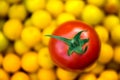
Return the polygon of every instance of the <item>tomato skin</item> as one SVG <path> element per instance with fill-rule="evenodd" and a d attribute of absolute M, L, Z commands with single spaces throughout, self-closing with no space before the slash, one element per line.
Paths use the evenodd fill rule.
<path fill-rule="evenodd" d="M 51 57 L 55 64 L 60 67 L 67 70 L 76 71 L 83 70 L 95 62 L 98 58 L 100 50 L 101 44 L 97 34 L 93 28 L 86 24 L 82 22 L 78 21 L 70 21 L 65 23 L 58 26 L 58 27 L 53 33 L 53 35 L 59 36 L 70 39 L 74 37 L 76 34 L 77 33 L 83 30 L 84 31 L 86 31 L 81 34 L 80 38 L 83 39 L 89 38 L 89 42 L 87 44 L 88 48 L 86 52 L 83 54 L 76 54 L 74 51 L 69 57 L 67 53 L 69 46 L 62 41 L 59 40 L 54 38 L 51 38 L 49 44 L 49 49 Z"/>

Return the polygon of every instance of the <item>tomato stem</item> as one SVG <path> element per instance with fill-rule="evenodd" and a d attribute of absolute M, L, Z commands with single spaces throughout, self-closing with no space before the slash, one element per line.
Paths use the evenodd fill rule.
<path fill-rule="evenodd" d="M 86 52 L 88 47 L 87 45 L 84 50 L 83 48 L 82 48 L 84 44 L 85 44 L 90 40 L 88 39 L 81 39 L 80 36 L 82 32 L 83 32 L 85 31 L 81 31 L 77 33 L 72 39 L 68 39 L 60 36 L 50 35 L 45 35 L 53 38 L 55 38 L 64 42 L 69 46 L 68 52 L 68 56 L 69 56 L 74 52 L 77 54 L 82 54 Z"/>

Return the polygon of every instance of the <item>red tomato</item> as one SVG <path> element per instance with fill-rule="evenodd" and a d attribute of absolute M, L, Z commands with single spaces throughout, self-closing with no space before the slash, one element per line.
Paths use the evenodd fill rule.
<path fill-rule="evenodd" d="M 49 48 L 50 54 L 52 59 L 55 63 L 58 66 L 64 69 L 69 70 L 75 71 L 82 70 L 86 68 L 92 64 L 97 60 L 99 55 L 100 49 L 101 44 L 97 34 L 94 29 L 90 26 L 82 22 L 78 21 L 71 21 L 64 23 L 59 26 L 58 27 L 53 33 L 53 35 L 47 35 L 53 38 L 50 39 Z"/>

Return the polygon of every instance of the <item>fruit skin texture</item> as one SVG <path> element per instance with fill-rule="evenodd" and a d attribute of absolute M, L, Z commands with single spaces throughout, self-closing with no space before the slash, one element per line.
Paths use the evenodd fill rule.
<path fill-rule="evenodd" d="M 64 23 L 59 26 L 58 27 L 53 33 L 53 35 L 59 36 L 69 39 L 73 38 L 76 34 L 77 33 L 81 31 L 82 30 L 86 31 L 82 33 L 80 37 L 82 39 L 84 39 L 89 38 L 89 42 L 87 44 L 88 48 L 86 52 L 82 54 L 76 54 L 74 51 L 69 57 L 67 53 L 68 49 L 68 45 L 66 45 L 63 41 L 53 38 L 50 39 L 49 45 L 49 49 L 51 56 L 51 57 L 57 66 L 58 66 L 64 69 L 72 71 L 80 71 L 91 65 L 91 64 L 95 62 L 99 55 L 100 48 L 101 44 L 97 34 L 94 30 L 93 28 L 86 24 L 82 22 L 78 21 L 69 21 Z"/>

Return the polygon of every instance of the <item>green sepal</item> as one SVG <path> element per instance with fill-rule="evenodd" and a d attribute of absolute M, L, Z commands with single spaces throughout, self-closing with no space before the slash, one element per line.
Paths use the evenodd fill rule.
<path fill-rule="evenodd" d="M 88 48 L 88 46 L 86 46 L 84 50 L 82 49 L 83 45 L 87 43 L 88 41 L 89 43 L 89 39 L 80 39 L 80 36 L 82 32 L 83 32 L 85 31 L 81 31 L 77 33 L 72 39 L 68 39 L 63 37 L 52 35 L 45 35 L 53 38 L 55 38 L 64 42 L 69 46 L 68 52 L 68 56 L 69 56 L 74 52 L 77 54 L 82 54 L 86 52 Z"/>

